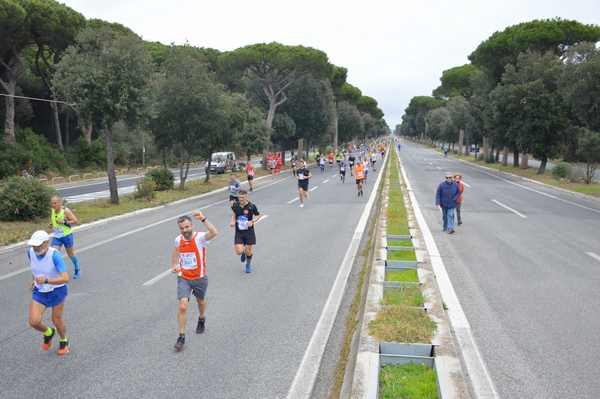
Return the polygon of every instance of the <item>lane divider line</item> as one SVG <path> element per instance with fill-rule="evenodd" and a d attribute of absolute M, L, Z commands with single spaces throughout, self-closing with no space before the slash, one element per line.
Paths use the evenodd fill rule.
<path fill-rule="evenodd" d="M 312 188 L 308 191 L 311 192 L 319 188 L 319 186 L 316 186 Z"/>
<path fill-rule="evenodd" d="M 491 200 L 491 201 L 503 208 L 504 208 L 515 214 L 524 219 L 528 218 L 527 217 L 527 216 L 521 213 L 505 204 L 501 203 L 501 202 L 494 199 Z"/>
<path fill-rule="evenodd" d="M 600 262 L 600 255 L 597 254 L 593 252 L 586 252 L 586 254 L 598 261 Z"/>
<path fill-rule="evenodd" d="M 324 184 L 330 181 L 328 180 L 330 179 L 327 179 L 322 182 Z"/>
<path fill-rule="evenodd" d="M 291 204 L 299 200 L 299 198 L 297 197 L 289 201 L 287 201 L 287 204 Z"/>

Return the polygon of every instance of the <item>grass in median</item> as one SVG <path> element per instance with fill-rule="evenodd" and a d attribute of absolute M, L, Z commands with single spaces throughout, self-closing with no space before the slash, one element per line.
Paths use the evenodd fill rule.
<path fill-rule="evenodd" d="M 88 223 L 98 220 L 146 208 L 159 206 L 182 199 L 206 193 L 227 185 L 229 177 L 227 174 L 211 176 L 210 181 L 206 184 L 203 179 L 186 182 L 185 190 L 172 190 L 157 192 L 154 200 L 134 199 L 132 194 L 120 196 L 120 205 L 113 205 L 106 199 L 69 204 L 69 208 L 73 210 L 79 220 L 80 224 Z M 27 239 L 35 230 L 48 230 L 49 218 L 25 222 L 0 222 L 0 246 L 6 245 Z M 268 172 L 257 168 L 257 176 L 268 174 Z M 225 192 L 222 198 L 226 198 Z"/>
<path fill-rule="evenodd" d="M 415 261 L 417 260 L 415 251 L 413 250 L 401 250 L 399 251 L 388 251 L 387 254 L 387 260 L 409 261 Z"/>
<path fill-rule="evenodd" d="M 437 399 L 438 395 L 436 377 L 434 370 L 424 365 L 414 364 L 408 364 L 404 365 L 386 365 L 380 368 L 379 389 L 379 398 L 384 399 Z"/>
<path fill-rule="evenodd" d="M 382 303 L 385 305 L 403 305 L 415 307 L 423 307 L 424 302 L 419 286 L 415 287 L 384 288 L 384 294 Z"/>
<path fill-rule="evenodd" d="M 389 305 L 379 311 L 375 319 L 369 323 L 369 334 L 379 340 L 389 342 L 418 343 L 430 343 L 437 325 L 430 319 L 424 310 L 417 308 L 401 305 Z"/>
<path fill-rule="evenodd" d="M 600 197 L 600 183 L 595 182 L 589 185 L 579 182 L 572 182 L 562 179 L 560 180 L 553 177 L 550 172 L 540 175 L 537 174 L 537 168 L 531 168 L 523 169 L 509 165 L 504 165 L 500 163 L 487 163 L 482 160 L 475 160 L 473 157 L 461 155 L 457 155 L 456 158 L 491 168 L 499 171 L 506 172 L 529 178 L 550 185 L 568 190 L 593 196 Z"/>
<path fill-rule="evenodd" d="M 392 270 L 386 272 L 386 281 L 403 282 L 418 282 L 418 275 L 416 269 L 406 269 L 402 270 Z"/>
<path fill-rule="evenodd" d="M 412 241 L 410 240 L 388 240 L 387 242 L 387 246 L 390 247 L 394 246 L 401 247 L 412 247 L 413 245 Z"/>

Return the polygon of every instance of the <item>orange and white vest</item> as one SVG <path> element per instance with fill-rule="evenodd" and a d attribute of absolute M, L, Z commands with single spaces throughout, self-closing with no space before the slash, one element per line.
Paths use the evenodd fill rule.
<path fill-rule="evenodd" d="M 355 174 L 356 180 L 359 180 L 364 179 L 364 167 L 362 164 L 358 163 L 355 167 Z"/>
<path fill-rule="evenodd" d="M 181 269 L 181 278 L 188 280 L 194 280 L 206 276 L 206 247 L 198 248 L 196 241 L 196 237 L 198 233 L 196 231 L 191 240 L 185 240 L 183 236 L 180 236 L 179 245 L 179 262 Z"/>

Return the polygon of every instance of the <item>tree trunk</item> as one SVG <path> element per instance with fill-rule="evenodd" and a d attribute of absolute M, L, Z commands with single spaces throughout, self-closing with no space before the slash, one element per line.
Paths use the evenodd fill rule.
<path fill-rule="evenodd" d="M 334 117 L 334 135 L 333 139 L 334 154 L 337 154 L 338 152 L 338 136 L 339 138 L 338 131 L 338 121 L 337 108 L 335 108 Z"/>
<path fill-rule="evenodd" d="M 538 175 L 542 175 L 544 174 L 546 170 L 547 164 L 548 159 L 547 156 L 542 156 L 540 161 L 540 165 L 537 172 Z"/>
<path fill-rule="evenodd" d="M 190 160 L 187 156 L 185 160 L 180 162 L 180 180 L 179 189 L 183 191 L 185 188 L 185 183 L 187 179 L 188 174 L 190 165 Z"/>
<path fill-rule="evenodd" d="M 469 140 L 466 140 L 466 142 L 464 148 L 464 154 L 465 156 L 469 156 L 470 153 L 469 149 L 470 145 Z"/>
<path fill-rule="evenodd" d="M 298 139 L 298 146 L 297 153 L 301 158 L 304 150 L 304 140 L 302 139 Z"/>
<path fill-rule="evenodd" d="M 205 175 L 205 183 L 208 183 L 210 180 L 210 170 L 212 155 L 213 152 L 212 149 L 211 149 L 208 154 L 208 167 L 206 168 Z"/>
<path fill-rule="evenodd" d="M 119 204 L 118 188 L 114 165 L 113 152 L 113 145 L 112 126 L 108 126 L 106 130 L 106 144 L 107 166 L 108 184 L 109 182 L 110 199 L 112 204 Z"/>
<path fill-rule="evenodd" d="M 67 146 L 67 148 L 70 144 L 70 111 L 69 113 L 68 111 L 64 113 L 65 135 L 65 146 Z"/>
<path fill-rule="evenodd" d="M 8 82 L 3 82 L 2 86 L 4 87 L 6 91 L 9 96 L 4 98 L 5 102 L 5 120 L 4 137 L 4 141 L 8 144 L 16 144 L 15 125 L 15 101 L 14 96 L 16 89 L 16 77 L 13 81 L 12 79 Z"/>
<path fill-rule="evenodd" d="M 460 128 L 462 129 L 459 129 L 459 138 L 458 149 L 459 153 L 463 153 L 464 139 L 464 129 Z"/>
<path fill-rule="evenodd" d="M 502 164 L 505 166 L 509 165 L 508 164 L 508 155 L 509 151 L 508 147 L 505 146 L 503 149 L 503 153 Z"/>
<path fill-rule="evenodd" d="M 527 169 L 529 166 L 528 162 L 529 156 L 527 153 L 523 153 L 521 156 L 520 168 L 523 169 Z"/>
<path fill-rule="evenodd" d="M 91 145 L 92 139 L 93 127 L 93 123 L 91 122 L 86 122 L 84 127 L 82 129 L 83 138 L 88 145 Z"/>
<path fill-rule="evenodd" d="M 60 123 L 58 108 L 57 104 L 54 102 L 50 102 L 50 106 L 52 111 L 55 128 L 55 131 L 57 144 L 61 150 L 64 150 L 64 148 Z M 51 96 L 52 99 L 54 99 L 54 96 Z"/>
<path fill-rule="evenodd" d="M 488 137 L 484 136 L 483 139 L 483 156 L 484 160 L 487 160 L 489 157 L 489 141 Z"/>
<path fill-rule="evenodd" d="M 495 163 L 498 163 L 500 158 L 500 148 L 497 148 L 496 151 L 495 159 Z"/>
<path fill-rule="evenodd" d="M 513 152 L 513 167 L 519 167 L 519 151 L 516 149 L 514 149 Z"/>

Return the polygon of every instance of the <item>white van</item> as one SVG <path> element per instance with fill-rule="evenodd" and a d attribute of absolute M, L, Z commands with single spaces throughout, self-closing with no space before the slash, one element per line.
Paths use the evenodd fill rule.
<path fill-rule="evenodd" d="M 232 172 L 238 170 L 237 160 L 234 152 L 217 152 L 212 154 L 210 165 L 210 170 L 211 174 L 222 174 L 230 171 Z M 208 168 L 208 162 L 207 164 L 207 170 Z"/>

